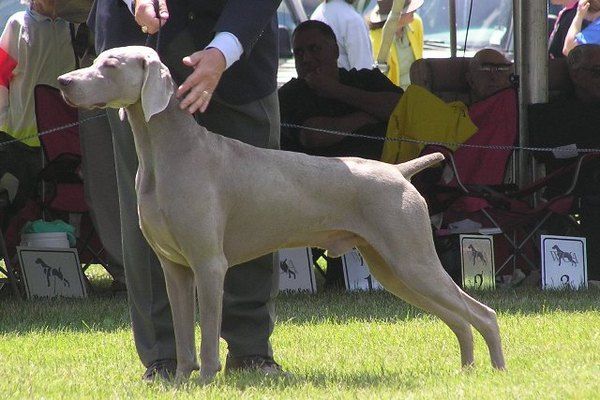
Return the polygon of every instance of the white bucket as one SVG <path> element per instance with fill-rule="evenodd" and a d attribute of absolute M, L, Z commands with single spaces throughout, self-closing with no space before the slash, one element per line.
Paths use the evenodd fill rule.
<path fill-rule="evenodd" d="M 70 247 L 68 239 L 66 232 L 47 232 L 45 233 L 34 233 L 22 234 L 21 241 L 21 246 L 33 247 L 50 248 L 68 248 Z"/>

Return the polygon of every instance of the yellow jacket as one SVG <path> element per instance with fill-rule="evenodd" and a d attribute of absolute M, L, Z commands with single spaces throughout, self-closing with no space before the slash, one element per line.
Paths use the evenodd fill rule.
<path fill-rule="evenodd" d="M 400 141 L 400 139 L 406 139 L 429 142 L 463 143 L 467 140 L 477 131 L 477 127 L 470 119 L 466 105 L 460 102 L 446 103 L 424 88 L 413 84 L 408 87 L 390 117 L 387 128 L 386 139 L 382 153 L 381 161 L 394 164 L 407 161 L 418 157 L 425 145 L 419 143 Z"/>
<path fill-rule="evenodd" d="M 414 20 L 408 25 L 407 34 L 409 42 L 415 58 L 415 60 L 421 59 L 423 56 L 423 48 L 424 44 L 423 33 L 423 24 L 421 18 L 416 14 L 414 14 Z M 394 84 L 399 85 L 399 69 L 398 54 L 395 45 L 392 44 L 387 60 L 388 68 L 387 76 Z M 382 28 L 370 30 L 370 34 L 375 62 L 377 59 L 377 55 L 381 46 L 382 36 Z"/>

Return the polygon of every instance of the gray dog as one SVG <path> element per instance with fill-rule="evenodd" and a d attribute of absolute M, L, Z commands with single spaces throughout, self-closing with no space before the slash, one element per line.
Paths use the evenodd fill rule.
<path fill-rule="evenodd" d="M 255 147 L 211 133 L 180 108 L 169 72 L 152 49 L 144 47 L 126 47 L 109 50 L 99 55 L 92 66 L 60 76 L 58 80 L 65 99 L 79 107 L 124 107 L 133 131 L 139 162 L 136 183 L 141 230 L 162 263 L 173 314 L 177 352 L 177 379 L 187 379 L 193 370 L 198 369 L 194 333 L 194 287 L 199 295 L 201 334 L 201 377 L 204 382 L 210 382 L 220 369 L 219 342 L 224 277 L 227 268 L 281 248 L 311 246 L 327 249 L 330 254 L 339 256 L 357 246 L 375 277 L 389 291 L 410 303 L 441 318 L 458 337 L 463 367 L 474 363 L 471 324 L 483 335 L 488 346 L 493 367 L 504 369 L 505 365 L 495 312 L 464 293 L 445 272 L 435 252 L 426 203 L 408 180 L 415 173 L 444 159 L 439 152 L 397 165 L 357 158 L 327 158 Z"/>

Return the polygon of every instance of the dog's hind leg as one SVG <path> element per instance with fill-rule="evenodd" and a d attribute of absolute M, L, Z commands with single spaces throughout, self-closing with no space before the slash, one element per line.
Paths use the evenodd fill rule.
<path fill-rule="evenodd" d="M 384 260 L 390 263 L 395 275 L 409 288 L 443 308 L 460 315 L 472 325 L 484 338 L 488 347 L 493 367 L 500 369 L 505 369 L 505 363 L 503 355 L 499 330 L 496 314 L 492 309 L 475 300 L 459 288 L 443 268 L 436 256 L 432 261 L 430 255 L 436 253 L 432 242 L 428 249 L 424 249 L 423 253 L 415 253 L 413 248 L 414 259 L 425 260 L 429 259 L 435 264 L 417 263 L 409 266 L 405 260 L 396 262 L 385 257 Z"/>
<path fill-rule="evenodd" d="M 446 323 L 456 336 L 459 344 L 461 355 L 461 366 L 466 367 L 473 365 L 474 361 L 474 353 L 473 338 L 471 326 L 465 319 L 458 314 L 449 310 L 430 300 L 406 286 L 402 281 L 397 278 L 376 250 L 370 246 L 360 246 L 359 250 L 367 262 L 374 277 L 383 285 L 386 290 L 399 297 L 411 304 L 425 311 L 436 315 Z"/>
<path fill-rule="evenodd" d="M 209 260 L 195 265 L 194 270 L 194 275 L 198 292 L 200 313 L 201 333 L 201 343 L 200 358 L 201 378 L 203 383 L 208 383 L 212 381 L 217 373 L 221 368 L 219 356 L 219 340 L 221 328 L 223 296 L 225 275 L 228 265 L 224 256 L 217 258 L 213 258 Z"/>
<path fill-rule="evenodd" d="M 194 278 L 192 268 L 174 263 L 164 258 L 159 256 L 160 261 L 165 275 L 166 286 L 172 313 L 173 322 L 176 344 L 177 367 L 176 378 L 178 381 L 187 380 L 193 370 L 199 369 L 196 355 L 195 344 L 195 332 L 194 328 L 195 314 Z"/>

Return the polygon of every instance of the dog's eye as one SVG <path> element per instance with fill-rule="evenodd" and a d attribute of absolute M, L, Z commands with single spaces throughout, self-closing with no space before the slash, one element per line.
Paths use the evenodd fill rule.
<path fill-rule="evenodd" d="M 118 66 L 119 65 L 119 61 L 115 58 L 107 58 L 102 64 L 103 67 L 114 68 Z"/>

